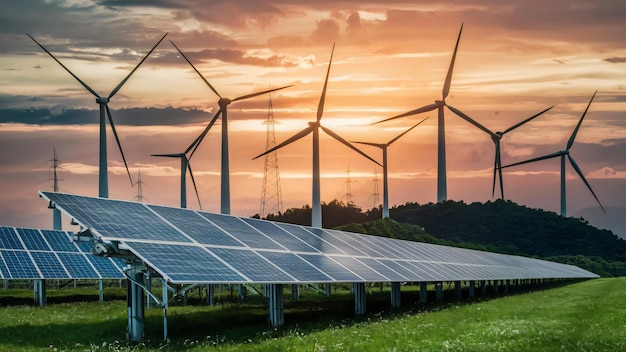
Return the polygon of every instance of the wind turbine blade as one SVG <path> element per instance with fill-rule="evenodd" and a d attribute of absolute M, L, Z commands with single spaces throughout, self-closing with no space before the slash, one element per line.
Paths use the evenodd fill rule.
<path fill-rule="evenodd" d="M 494 160 L 493 178 L 492 187 L 492 198 L 493 198 L 495 194 L 495 190 L 496 176 L 498 169 L 498 159 L 497 150 L 496 153 Z M 500 171 L 501 173 L 501 168 Z"/>
<path fill-rule="evenodd" d="M 350 143 L 353 143 L 367 145 L 376 147 L 381 148 L 382 148 L 386 145 L 383 144 L 370 142 L 356 141 L 350 141 Z"/>
<path fill-rule="evenodd" d="M 388 118 L 387 119 L 372 123 L 372 125 L 392 120 L 403 117 L 410 116 L 422 113 L 431 111 L 438 108 L 441 104 L 439 103 L 433 103 L 405 113 Z"/>
<path fill-rule="evenodd" d="M 131 183 L 134 186 L 130 172 L 123 151 L 115 126 L 108 104 L 105 104 L 105 107 L 109 122 L 110 125 L 114 136 L 121 154 L 123 161 Z"/>
<path fill-rule="evenodd" d="M 528 118 L 509 128 L 505 130 L 502 134 L 505 134 L 521 126 L 537 117 L 550 110 L 554 107 L 554 105 L 550 107 Z"/>
<path fill-rule="evenodd" d="M 443 99 L 446 100 L 444 99 L 448 96 L 450 89 L 451 81 L 457 52 L 463 28 L 463 23 L 462 23 L 456 43 L 452 58 L 450 64 L 447 74 L 442 92 Z"/>
<path fill-rule="evenodd" d="M 422 120 L 405 131 L 387 143 L 388 147 L 390 145 L 403 136 L 416 127 L 428 119 L 430 117 L 427 117 Z"/>
<path fill-rule="evenodd" d="M 63 68 L 73 77 L 86 89 L 93 95 L 98 98 L 100 97 L 98 94 L 79 78 L 73 73 L 65 66 L 50 52 L 38 42 L 29 34 L 27 33 L 28 36 L 40 47 L 47 53 Z"/>
<path fill-rule="evenodd" d="M 203 140 L 210 129 L 214 124 L 221 113 L 221 107 L 214 116 L 208 125 L 207 125 L 203 131 L 194 141 L 185 151 L 184 153 L 187 154 L 193 147 L 193 150 L 190 155 L 189 158 L 190 160 L 193 155 Z"/>
<path fill-rule="evenodd" d="M 448 108 L 457 115 L 468 122 L 491 136 L 496 137 L 494 138 L 498 138 L 500 137 L 470 117 L 461 111 L 450 105 L 447 105 Z"/>
<path fill-rule="evenodd" d="M 378 165 L 382 167 L 382 165 L 354 146 L 346 140 L 341 137 L 335 133 L 331 130 L 322 126 L 320 126 L 324 132 L 343 144 L 360 154 Z"/>
<path fill-rule="evenodd" d="M 577 164 L 573 158 L 568 154 L 568 158 L 572 166 L 582 180 L 585 184 L 596 200 L 605 214 L 606 214 L 606 211 L 588 182 Z"/>
<path fill-rule="evenodd" d="M 304 137 L 313 131 L 314 126 L 309 126 L 295 135 L 291 137 L 285 141 L 272 148 L 257 156 L 252 159 L 253 160 L 270 153 L 287 145 L 300 139 Z"/>
<path fill-rule="evenodd" d="M 518 165 L 520 165 L 533 162 L 538 161 L 544 160 L 560 156 L 565 153 L 563 151 L 559 151 L 559 152 L 552 153 L 547 155 L 531 159 L 524 161 L 511 164 L 504 166 L 502 166 L 502 168 L 506 168 Z"/>
<path fill-rule="evenodd" d="M 322 93 L 320 99 L 317 111 L 317 119 L 318 123 L 321 119 L 323 114 L 324 109 L 325 97 L 327 89 L 327 85 L 333 56 L 334 52 L 335 44 L 334 42 L 333 45 L 329 62 L 326 75 Z"/>
<path fill-rule="evenodd" d="M 178 158 L 182 157 L 185 155 L 181 153 L 176 153 L 174 154 L 153 154 L 150 156 L 161 157 Z"/>
<path fill-rule="evenodd" d="M 187 166 L 192 182 L 197 198 L 199 205 L 201 211 L 202 209 L 201 201 L 199 195 L 199 194 L 193 173 L 190 163 L 188 161 Z"/>
<path fill-rule="evenodd" d="M 285 86 L 278 88 L 271 89 L 260 92 L 250 94 L 238 97 L 232 100 L 232 102 L 239 101 L 237 100 L 242 100 L 254 97 L 272 92 L 279 90 L 280 90 L 294 86 L 292 85 L 287 85 L 289 86 Z"/>
<path fill-rule="evenodd" d="M 222 98 L 222 97 L 217 91 L 204 77 L 195 67 L 183 52 L 170 40 L 170 42 L 177 50 L 181 55 L 191 66 L 200 77 L 215 94 L 220 98 Z"/>
<path fill-rule="evenodd" d="M 574 142 L 576 136 L 584 118 L 595 96 L 597 92 L 597 90 L 596 90 L 590 100 L 583 114 L 580 119 L 571 136 L 567 143 L 566 150 L 569 150 L 572 146 Z"/>
<path fill-rule="evenodd" d="M 164 35 L 152 48 L 135 67 L 115 88 L 109 95 L 109 99 L 110 99 L 116 94 L 140 66 L 155 49 L 162 41 L 168 33 L 165 33 Z"/>

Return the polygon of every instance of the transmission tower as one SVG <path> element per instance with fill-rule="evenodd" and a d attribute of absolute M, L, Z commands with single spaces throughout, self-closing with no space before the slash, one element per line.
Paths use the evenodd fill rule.
<path fill-rule="evenodd" d="M 351 180 L 350 173 L 350 168 L 348 163 L 347 173 L 346 186 L 346 192 L 345 196 L 346 200 L 346 205 L 351 206 L 349 205 L 354 205 L 353 196 L 351 189 L 351 185 L 354 181 Z"/>
<path fill-rule="evenodd" d="M 137 195 L 132 199 L 136 199 L 139 202 L 143 202 L 145 199 L 145 197 L 143 197 L 142 186 L 144 183 L 141 178 L 141 174 L 139 169 L 138 172 L 138 178 L 136 183 L 134 184 L 138 186 L 137 189 Z"/>
<path fill-rule="evenodd" d="M 283 207 L 277 152 L 278 151 L 274 151 L 265 155 L 263 184 L 262 189 L 262 194 L 259 214 L 262 219 L 269 214 L 275 214 L 282 213 Z M 275 127 L 275 123 L 273 113 L 272 99 L 270 94 L 269 100 L 268 113 L 265 123 L 267 126 L 266 151 L 276 146 Z"/>
<path fill-rule="evenodd" d="M 53 170 L 53 192 L 59 192 L 58 182 L 59 180 L 57 172 L 60 160 L 57 159 L 56 148 L 53 148 L 53 159 L 51 160 L 53 164 L 52 168 Z M 61 214 L 60 210 L 53 206 L 53 230 L 62 230 L 62 225 Z"/>
<path fill-rule="evenodd" d="M 378 175 L 376 167 L 374 170 L 374 178 L 372 181 L 374 185 L 374 189 L 371 198 L 373 198 L 373 208 L 378 208 L 380 201 L 379 184 L 379 180 Z"/>

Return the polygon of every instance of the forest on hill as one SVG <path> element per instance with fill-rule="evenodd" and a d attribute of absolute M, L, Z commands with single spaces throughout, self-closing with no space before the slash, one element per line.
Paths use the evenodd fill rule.
<path fill-rule="evenodd" d="M 416 203 L 408 203 L 390 208 L 390 219 L 381 220 L 381 210 L 375 208 L 365 211 L 353 205 L 335 200 L 322 205 L 323 227 L 395 238 L 511 254 L 542 258 L 575 265 L 603 276 L 626 276 L 626 241 L 608 230 L 597 229 L 582 218 L 562 217 L 556 213 L 522 206 L 510 201 L 497 200 L 492 202 L 467 204 L 461 201 L 449 201 L 421 205 Z M 301 208 L 291 208 L 280 214 L 270 214 L 265 218 L 269 220 L 305 225 L 311 225 L 311 207 L 305 206 Z"/>

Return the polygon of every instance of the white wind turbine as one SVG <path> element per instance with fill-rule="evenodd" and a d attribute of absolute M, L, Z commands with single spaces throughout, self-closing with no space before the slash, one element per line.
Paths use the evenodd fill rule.
<path fill-rule="evenodd" d="M 427 117 L 405 131 L 388 142 L 386 143 L 378 143 L 355 141 L 350 141 L 353 143 L 368 145 L 380 148 L 382 150 L 383 154 L 383 201 L 382 218 L 389 218 L 389 212 L 388 189 L 388 165 L 387 148 L 393 143 L 403 136 L 429 118 Z"/>
<path fill-rule="evenodd" d="M 321 125 L 321 120 L 323 113 L 328 80 L 335 45 L 333 44 L 325 80 L 318 107 L 316 119 L 314 122 L 309 122 L 309 127 L 297 133 L 285 141 L 257 156 L 252 159 L 256 159 L 294 142 L 312 133 L 313 146 L 312 149 L 312 212 L 312 227 L 322 228 L 321 198 L 320 195 L 320 171 L 319 148 L 319 129 L 321 128 L 325 133 L 370 160 L 379 165 L 380 164 L 331 130 Z"/>
<path fill-rule="evenodd" d="M 495 194 L 496 174 L 498 172 L 501 195 L 501 199 L 504 199 L 501 157 L 501 140 L 504 134 L 508 133 L 530 121 L 548 111 L 554 107 L 554 105 L 528 118 L 501 132 L 499 131 L 493 132 L 474 120 L 463 112 L 450 105 L 447 105 L 450 110 L 476 127 L 488 134 L 489 134 L 495 146 L 495 154 L 492 189 L 492 198 Z"/>
<path fill-rule="evenodd" d="M 54 55 L 27 33 L 32 40 L 47 53 L 64 69 L 73 77 L 88 91 L 97 98 L 95 102 L 99 104 L 100 116 L 99 123 L 100 127 L 99 164 L 99 197 L 104 198 L 108 198 L 108 180 L 107 157 L 106 128 L 106 122 L 105 113 L 107 117 L 119 149 L 132 186 L 133 184 L 131 176 L 111 114 L 108 104 L 113 97 L 122 87 L 165 37 L 168 33 L 165 34 L 152 48 L 135 67 L 111 92 L 108 96 L 101 96 L 80 79 L 58 60 Z"/>
<path fill-rule="evenodd" d="M 217 91 L 204 77 L 195 67 L 183 52 L 171 41 L 170 42 L 180 54 L 189 64 L 211 90 L 219 97 L 218 104 L 220 108 L 217 114 L 222 116 L 221 145 L 221 214 L 230 214 L 230 183 L 228 129 L 228 105 L 234 102 L 254 97 L 293 86 L 292 85 L 276 88 L 245 95 L 232 99 L 222 97 Z"/>
<path fill-rule="evenodd" d="M 600 206 L 602 210 L 606 213 L 606 211 L 580 169 L 576 162 L 570 154 L 570 149 L 573 145 L 576 136 L 586 114 L 597 92 L 595 91 L 584 112 L 566 144 L 565 150 L 559 151 L 539 157 L 520 162 L 515 163 L 508 165 L 502 167 L 505 168 L 537 161 L 544 160 L 556 157 L 560 157 L 561 161 L 561 174 L 560 172 L 561 180 L 561 197 L 560 201 L 561 211 L 561 216 L 565 217 L 567 213 L 566 210 L 566 169 L 565 171 L 566 162 L 565 157 L 567 156 L 571 165 L 589 190 Z"/>
<path fill-rule="evenodd" d="M 190 163 L 190 160 L 206 135 L 217 119 L 219 112 L 214 115 L 214 116 L 210 122 L 203 131 L 189 146 L 183 153 L 163 154 L 153 154 L 150 156 L 174 158 L 180 158 L 181 162 L 181 176 L 180 203 L 181 208 L 187 208 L 187 203 L 186 196 L 187 192 L 186 187 L 186 173 L 188 169 L 194 188 L 200 209 L 202 211 L 202 207 L 197 187 Z"/>
<path fill-rule="evenodd" d="M 437 201 L 440 202 L 447 200 L 446 158 L 445 143 L 445 123 L 444 108 L 446 104 L 445 100 L 449 93 L 454 65 L 458 47 L 463 27 L 462 23 L 459 33 L 444 84 L 442 91 L 442 96 L 441 100 L 437 100 L 433 103 L 405 113 L 377 122 L 378 123 L 413 115 L 431 111 L 437 109 L 438 113 L 438 164 L 437 187 Z"/>

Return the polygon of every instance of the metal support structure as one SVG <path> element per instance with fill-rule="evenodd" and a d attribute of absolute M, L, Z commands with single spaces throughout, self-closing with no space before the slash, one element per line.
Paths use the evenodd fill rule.
<path fill-rule="evenodd" d="M 436 300 L 439 301 L 443 300 L 443 282 L 436 282 L 435 284 L 436 296 Z"/>
<path fill-rule="evenodd" d="M 474 298 L 475 296 L 475 286 L 476 282 L 472 280 L 473 281 L 469 281 L 469 290 L 468 295 L 469 293 L 469 298 Z"/>
<path fill-rule="evenodd" d="M 245 286 L 243 284 L 239 284 L 237 285 L 238 289 L 239 301 L 241 302 L 245 302 L 247 294 Z"/>
<path fill-rule="evenodd" d="M 133 342 L 143 341 L 144 331 L 144 294 L 142 286 L 144 278 L 143 272 L 137 271 L 132 271 L 127 274 L 132 278 L 127 281 L 127 293 L 128 321 L 127 340 Z"/>
<path fill-rule="evenodd" d="M 4 279 L 3 282 L 3 288 L 4 290 L 8 290 L 9 288 L 8 281 L 9 281 L 8 279 Z"/>
<path fill-rule="evenodd" d="M 399 308 L 401 305 L 401 283 L 399 282 L 391 282 L 391 304 L 392 308 Z"/>
<path fill-rule="evenodd" d="M 455 298 L 456 300 L 460 300 L 462 297 L 462 286 L 461 281 L 454 281 L 454 286 Z"/>
<path fill-rule="evenodd" d="M 480 281 L 481 291 L 481 295 L 484 296 L 486 295 L 487 291 L 487 282 L 486 280 L 482 280 Z"/>
<path fill-rule="evenodd" d="M 325 286 L 325 295 L 326 297 L 330 297 L 331 295 L 331 285 L 330 283 L 326 283 Z"/>
<path fill-rule="evenodd" d="M 214 297 L 215 285 L 211 284 L 207 284 L 209 285 L 206 285 L 207 296 L 206 297 L 206 303 L 211 306 L 215 306 Z"/>
<path fill-rule="evenodd" d="M 152 301 L 149 297 L 149 295 L 152 291 L 152 278 L 150 272 L 146 273 L 146 285 L 145 283 L 146 291 L 146 307 L 148 308 L 152 308 Z"/>
<path fill-rule="evenodd" d="M 419 288 L 420 294 L 420 303 L 427 303 L 428 301 L 428 294 L 427 287 L 428 283 L 426 282 L 420 282 L 420 290 Z"/>
<path fill-rule="evenodd" d="M 272 327 L 276 327 L 284 325 L 284 311 L 283 288 L 283 284 L 269 284 L 269 315 L 270 323 Z"/>
<path fill-rule="evenodd" d="M 510 286 L 510 281 L 508 278 L 506 281 L 505 279 L 504 288 L 504 292 L 507 293 L 509 292 Z"/>
<path fill-rule="evenodd" d="M 103 288 L 104 290 L 103 283 L 103 279 L 99 279 L 99 301 L 102 302 L 104 301 L 104 295 Z"/>
<path fill-rule="evenodd" d="M 355 315 L 362 315 L 366 313 L 366 292 L 365 283 L 360 282 L 358 283 L 353 283 L 353 288 L 355 300 Z"/>
<path fill-rule="evenodd" d="M 498 280 L 494 280 L 492 281 L 493 285 L 493 293 L 497 295 L 499 292 L 499 284 Z"/>
<path fill-rule="evenodd" d="M 291 285 L 292 295 L 292 299 L 295 300 L 299 300 L 300 298 L 300 286 L 297 284 L 293 284 Z"/>
<path fill-rule="evenodd" d="M 41 307 L 45 307 L 47 303 L 46 288 L 46 283 L 44 279 L 37 279 L 33 281 L 34 295 L 34 302 L 35 304 L 40 306 Z"/>
<path fill-rule="evenodd" d="M 162 279 L 162 295 L 163 317 L 163 325 L 164 337 L 164 341 L 167 341 L 168 335 L 167 315 L 168 305 L 168 286 L 166 280 Z"/>

